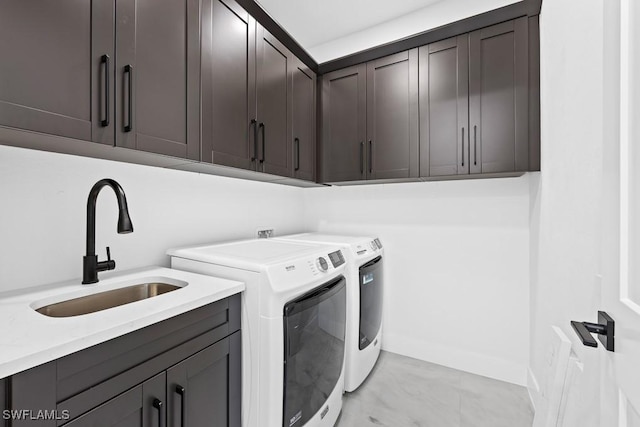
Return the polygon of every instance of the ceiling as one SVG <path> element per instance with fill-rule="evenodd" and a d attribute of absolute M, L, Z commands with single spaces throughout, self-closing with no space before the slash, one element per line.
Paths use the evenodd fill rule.
<path fill-rule="evenodd" d="M 324 62 L 417 34 L 456 21 L 514 3 L 520 0 L 257 0 L 266 11 L 319 63 Z"/>
<path fill-rule="evenodd" d="M 262 7 L 307 50 L 330 41 L 410 13 L 443 0 L 293 0 L 258 0 Z"/>

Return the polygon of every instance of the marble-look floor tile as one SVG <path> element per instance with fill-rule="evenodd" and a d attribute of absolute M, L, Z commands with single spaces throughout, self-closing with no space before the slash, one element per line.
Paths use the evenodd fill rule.
<path fill-rule="evenodd" d="M 533 415 L 529 405 L 527 392 L 524 388 L 434 364 L 386 352 L 382 352 L 376 366 L 365 382 L 355 392 L 345 394 L 342 412 L 335 427 L 531 427 Z"/>

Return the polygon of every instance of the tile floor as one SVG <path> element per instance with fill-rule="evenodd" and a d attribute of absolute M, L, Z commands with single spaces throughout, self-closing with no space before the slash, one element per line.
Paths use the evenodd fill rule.
<path fill-rule="evenodd" d="M 387 352 L 382 352 L 374 370 L 360 388 L 354 392 L 345 395 L 342 412 L 335 427 L 532 427 L 533 417 L 526 388 Z"/>

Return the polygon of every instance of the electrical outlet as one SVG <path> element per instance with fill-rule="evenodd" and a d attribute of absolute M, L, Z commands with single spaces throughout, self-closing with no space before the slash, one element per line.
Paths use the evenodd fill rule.
<path fill-rule="evenodd" d="M 257 232 L 257 237 L 260 238 L 269 238 L 274 236 L 274 229 L 258 229 Z"/>

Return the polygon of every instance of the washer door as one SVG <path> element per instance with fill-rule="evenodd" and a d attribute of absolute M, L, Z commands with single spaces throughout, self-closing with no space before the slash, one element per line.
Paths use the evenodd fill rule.
<path fill-rule="evenodd" d="M 335 279 L 286 304 L 284 308 L 284 388 L 283 427 L 302 426 L 320 410 L 335 387 L 340 377 L 343 365 L 346 310 L 346 281 L 342 275 Z"/>
<path fill-rule="evenodd" d="M 382 256 L 378 257 L 361 266 L 359 270 L 360 306 L 359 349 L 362 350 L 366 348 L 378 334 L 381 325 L 382 313 L 383 284 L 382 271 Z"/>

